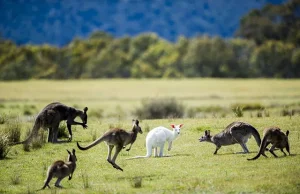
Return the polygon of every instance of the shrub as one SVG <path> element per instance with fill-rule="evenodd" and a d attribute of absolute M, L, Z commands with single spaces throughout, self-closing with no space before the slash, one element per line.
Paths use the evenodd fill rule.
<path fill-rule="evenodd" d="M 141 119 L 151 119 L 172 118 L 182 118 L 184 114 L 184 106 L 180 103 L 174 98 L 161 98 L 163 99 L 142 100 L 142 107 L 136 109 L 133 113 L 136 116 Z"/>
<path fill-rule="evenodd" d="M 9 141 L 8 134 L 4 133 L 6 132 L 0 131 L 0 159 L 4 159 L 7 155 L 10 149 L 9 145 Z"/>

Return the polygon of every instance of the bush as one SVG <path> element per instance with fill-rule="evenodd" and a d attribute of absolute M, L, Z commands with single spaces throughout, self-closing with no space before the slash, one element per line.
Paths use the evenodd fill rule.
<path fill-rule="evenodd" d="M 0 159 L 4 159 L 7 155 L 10 149 L 9 145 L 9 141 L 8 134 L 4 133 L 6 132 L 0 131 Z"/>
<path fill-rule="evenodd" d="M 184 114 L 184 106 L 178 102 L 175 98 L 161 98 L 163 99 L 142 100 L 142 107 L 136 109 L 133 113 L 136 116 L 141 119 L 151 119 L 172 118 L 182 118 Z"/>

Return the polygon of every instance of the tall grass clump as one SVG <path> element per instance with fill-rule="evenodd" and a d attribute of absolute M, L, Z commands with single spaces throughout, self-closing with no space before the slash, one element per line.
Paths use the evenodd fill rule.
<path fill-rule="evenodd" d="M 8 118 L 6 114 L 2 113 L 0 115 L 0 124 L 5 124 L 7 122 Z"/>
<path fill-rule="evenodd" d="M 17 121 L 8 123 L 7 124 L 5 128 L 5 132 L 7 133 L 10 144 L 11 143 L 19 142 L 20 141 L 21 133 L 21 127 L 19 122 Z"/>
<path fill-rule="evenodd" d="M 24 105 L 23 110 L 23 114 L 28 116 L 32 115 L 36 113 L 37 109 L 35 105 Z"/>
<path fill-rule="evenodd" d="M 184 106 L 180 103 L 174 98 L 163 98 L 159 99 L 152 99 L 150 100 L 146 99 L 142 100 L 142 107 L 136 109 L 133 113 L 135 115 L 139 118 L 144 119 L 151 119 L 172 118 L 182 118 L 184 114 Z"/>
<path fill-rule="evenodd" d="M 29 152 L 31 147 L 34 149 L 38 149 L 43 147 L 46 142 L 47 136 L 47 132 L 43 130 L 39 130 L 38 135 L 32 139 L 32 141 L 28 143 L 23 144 L 23 150 L 27 152 Z M 31 133 L 31 131 L 29 127 L 26 133 L 26 137 L 30 137 L 29 136 Z"/>
<path fill-rule="evenodd" d="M 21 183 L 21 177 L 19 173 L 16 172 L 14 173 L 13 174 L 10 178 L 11 179 L 11 183 L 14 185 L 17 185 Z"/>
<path fill-rule="evenodd" d="M 243 117 L 243 108 L 242 108 L 238 106 L 238 107 L 233 108 L 232 110 L 235 116 L 238 117 Z"/>
<path fill-rule="evenodd" d="M 10 149 L 9 145 L 9 141 L 8 134 L 2 131 L 0 131 L 0 159 L 4 159 L 7 155 Z"/>
<path fill-rule="evenodd" d="M 68 133 L 67 125 L 65 123 L 61 123 L 63 124 L 60 124 L 58 129 L 58 133 L 57 137 L 60 138 L 68 138 L 69 134 Z"/>
<path fill-rule="evenodd" d="M 85 189 L 90 188 L 90 183 L 89 182 L 88 175 L 84 173 L 81 173 L 81 177 L 83 182 L 83 188 Z"/>
<path fill-rule="evenodd" d="M 142 177 L 138 176 L 133 178 L 132 187 L 135 188 L 141 188 L 142 186 Z"/>

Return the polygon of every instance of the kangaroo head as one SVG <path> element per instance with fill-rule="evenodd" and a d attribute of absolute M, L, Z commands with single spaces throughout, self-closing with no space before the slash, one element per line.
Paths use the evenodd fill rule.
<path fill-rule="evenodd" d="M 87 113 L 88 107 L 86 107 L 83 109 L 83 113 L 81 110 L 79 116 L 84 124 L 87 124 L 87 117 L 88 119 Z"/>
<path fill-rule="evenodd" d="M 68 154 L 68 158 L 67 161 L 72 162 L 76 162 L 77 160 L 77 158 L 75 154 L 75 148 L 74 150 L 73 148 L 72 153 L 68 150 L 67 151 L 69 155 Z"/>
<path fill-rule="evenodd" d="M 177 136 L 178 135 L 180 134 L 180 130 L 183 125 L 184 124 L 176 125 L 172 124 L 170 125 Z"/>
<path fill-rule="evenodd" d="M 212 136 L 210 134 L 210 130 L 205 130 L 205 134 L 201 137 L 199 139 L 200 142 L 209 141 L 210 141 Z"/>
<path fill-rule="evenodd" d="M 139 121 L 137 120 L 132 119 L 134 120 L 132 120 L 133 124 L 133 131 L 138 132 L 141 134 L 143 133 L 143 132 L 140 126 L 139 125 Z"/>

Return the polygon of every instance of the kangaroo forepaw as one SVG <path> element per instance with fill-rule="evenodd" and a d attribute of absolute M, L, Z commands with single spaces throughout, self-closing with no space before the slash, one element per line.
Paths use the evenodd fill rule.
<path fill-rule="evenodd" d="M 125 150 L 129 152 L 130 150 L 130 149 L 129 147 L 128 149 Z"/>

